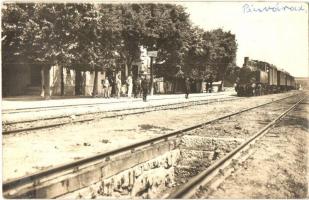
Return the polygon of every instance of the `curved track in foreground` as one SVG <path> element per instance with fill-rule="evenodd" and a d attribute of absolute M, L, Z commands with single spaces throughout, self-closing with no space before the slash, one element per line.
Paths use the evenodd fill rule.
<path fill-rule="evenodd" d="M 172 104 L 159 105 L 139 108 L 131 108 L 118 110 L 102 111 L 95 112 L 91 113 L 87 113 L 76 115 L 74 117 L 81 117 L 89 115 L 100 114 L 106 114 L 102 116 L 90 116 L 85 118 L 72 120 L 70 116 L 49 117 L 41 120 L 28 120 L 6 123 L 3 126 L 3 130 L 2 134 L 6 135 L 7 134 L 31 131 L 62 126 L 67 124 L 87 122 L 92 121 L 97 119 L 112 118 L 123 116 L 141 114 L 149 112 L 164 110 L 170 110 L 183 108 L 200 105 L 204 105 L 218 102 L 231 101 L 236 100 L 241 98 L 238 97 L 228 97 L 224 98 L 220 98 L 201 100 L 197 100 L 188 102 L 184 102 Z M 13 125 L 18 127 L 24 124 L 26 126 L 22 128 L 14 128 L 8 127 Z M 49 123 L 49 120 L 58 120 L 61 119 L 60 122 L 53 123 Z M 37 125 L 38 121 L 45 121 L 44 125 Z M 35 125 L 30 124 L 34 123 Z"/>
<path fill-rule="evenodd" d="M 38 189 L 41 182 L 54 180 L 60 177 L 70 173 L 78 171 L 78 170 L 103 160 L 109 160 L 111 156 L 119 155 L 119 154 L 131 151 L 135 151 L 136 149 L 151 145 L 156 142 L 166 141 L 172 138 L 181 136 L 185 134 L 185 132 L 193 130 L 220 120 L 224 119 L 258 108 L 277 102 L 281 101 L 288 98 L 297 96 L 299 95 L 293 95 L 284 98 L 269 102 L 226 115 L 203 123 L 196 125 L 180 130 L 156 137 L 139 142 L 123 147 L 110 151 L 72 162 L 41 171 L 36 173 L 11 180 L 5 181 L 3 184 L 3 193 L 6 198 L 12 198 L 29 197 L 29 188 L 33 188 Z M 192 181 L 190 181 L 190 186 L 186 185 L 185 189 L 182 190 L 174 195 L 170 196 L 173 198 L 178 198 L 188 192 L 192 186 L 198 184 L 205 175 L 219 167 L 221 163 L 229 159 L 240 150 L 245 146 L 255 139 L 273 125 L 288 112 L 294 108 L 298 104 L 294 104 L 289 110 L 284 113 L 278 118 L 272 122 L 257 134 L 251 138 L 245 143 L 220 160 L 213 166 L 207 170 Z M 59 195 L 48 197 L 51 198 L 59 196 Z"/>
<path fill-rule="evenodd" d="M 216 175 L 216 173 L 220 173 L 220 170 L 223 169 L 225 164 L 230 161 L 237 156 L 237 154 L 244 150 L 244 149 L 249 147 L 249 145 L 253 143 L 258 139 L 263 136 L 266 132 L 280 122 L 281 119 L 285 116 L 291 111 L 300 103 L 306 98 L 304 97 L 303 97 L 279 116 L 251 137 L 248 139 L 235 149 L 217 161 L 205 170 L 200 173 L 196 176 L 191 179 L 177 191 L 172 194 L 171 194 L 166 198 L 172 199 L 185 198 L 189 198 L 193 196 L 200 187 L 200 186 L 204 185 L 208 182 L 211 181 L 212 177 Z"/>

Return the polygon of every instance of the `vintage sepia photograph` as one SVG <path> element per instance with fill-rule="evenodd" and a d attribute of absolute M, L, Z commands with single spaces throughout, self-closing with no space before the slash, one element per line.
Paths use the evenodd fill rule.
<path fill-rule="evenodd" d="M 1 2 L 1 56 L 2 186 L 2 198 L 9 199 L 238 199 L 308 199 L 309 173 L 309 45 L 308 41 L 309 3 L 302 1 L 167 1 L 76 1 L 42 0 L 12 1 Z"/>

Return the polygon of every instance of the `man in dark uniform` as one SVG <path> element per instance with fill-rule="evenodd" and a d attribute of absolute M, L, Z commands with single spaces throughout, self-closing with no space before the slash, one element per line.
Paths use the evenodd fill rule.
<path fill-rule="evenodd" d="M 134 98 L 138 98 L 139 94 L 140 94 L 141 85 L 141 81 L 139 77 L 138 77 L 134 80 L 133 84 Z"/>
<path fill-rule="evenodd" d="M 147 97 L 149 85 L 149 83 L 146 76 L 145 75 L 141 83 L 141 84 L 143 95 L 143 101 L 147 102 L 145 101 L 147 101 Z"/>
<path fill-rule="evenodd" d="M 185 97 L 187 100 L 190 92 L 191 87 L 190 89 L 191 84 L 188 77 L 187 79 L 186 77 L 185 82 L 185 90 L 186 94 Z"/>
<path fill-rule="evenodd" d="M 212 86 L 214 79 L 213 81 L 214 78 L 212 74 L 210 74 L 209 79 L 209 93 L 212 93 Z"/>

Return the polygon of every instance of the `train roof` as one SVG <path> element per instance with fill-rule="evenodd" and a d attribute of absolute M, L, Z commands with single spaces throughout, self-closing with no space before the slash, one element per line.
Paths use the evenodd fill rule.
<path fill-rule="evenodd" d="M 270 67 L 275 68 L 273 69 L 277 69 L 277 67 L 275 65 L 271 64 L 270 63 Z"/>
<path fill-rule="evenodd" d="M 264 61 L 254 60 L 250 60 L 256 63 L 260 63 L 265 64 L 270 67 L 273 68 L 277 69 L 278 68 L 274 65 Z"/>
<path fill-rule="evenodd" d="M 272 68 L 277 69 L 277 71 L 280 71 L 292 77 L 293 77 L 290 73 L 285 70 L 281 68 L 278 68 L 274 65 L 263 61 L 255 60 L 252 59 L 251 61 L 249 58 L 249 61 L 256 63 L 262 63 L 267 65 Z"/>
<path fill-rule="evenodd" d="M 291 74 L 285 70 L 281 68 L 281 69 L 276 70 L 279 71 L 280 71 L 290 76 L 291 76 Z M 292 75 L 292 77 L 293 77 L 293 76 Z"/>

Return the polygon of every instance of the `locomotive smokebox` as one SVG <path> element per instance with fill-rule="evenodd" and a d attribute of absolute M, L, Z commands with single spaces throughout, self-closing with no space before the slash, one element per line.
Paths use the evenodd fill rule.
<path fill-rule="evenodd" d="M 244 65 L 242 66 L 248 66 L 249 57 L 244 57 Z"/>

